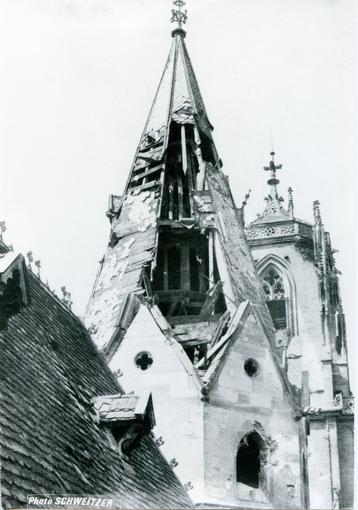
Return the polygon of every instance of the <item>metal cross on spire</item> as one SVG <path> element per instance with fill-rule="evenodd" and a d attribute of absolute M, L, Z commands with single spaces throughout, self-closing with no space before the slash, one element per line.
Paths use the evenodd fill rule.
<path fill-rule="evenodd" d="M 271 173 L 270 179 L 266 182 L 271 186 L 271 194 L 272 198 L 278 197 L 277 196 L 277 185 L 278 185 L 280 181 L 276 178 L 276 171 L 282 168 L 282 164 L 276 165 L 274 159 L 275 153 L 273 150 L 270 154 L 272 157 L 268 167 L 264 167 L 265 172 L 266 171 L 270 171 Z"/>
<path fill-rule="evenodd" d="M 171 23 L 177 23 L 176 31 L 177 29 L 182 30 L 182 25 L 186 23 L 187 19 L 187 10 L 182 10 L 182 9 L 185 4 L 184 0 L 173 0 L 173 3 L 176 8 L 172 9 L 171 11 L 172 15 L 171 19 Z"/>

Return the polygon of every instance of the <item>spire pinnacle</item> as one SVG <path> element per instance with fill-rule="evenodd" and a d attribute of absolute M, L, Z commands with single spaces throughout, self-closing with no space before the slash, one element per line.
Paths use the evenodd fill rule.
<path fill-rule="evenodd" d="M 293 216 L 294 212 L 293 195 L 293 191 L 292 187 L 289 187 L 288 190 L 288 209 L 289 213 Z"/>
<path fill-rule="evenodd" d="M 187 10 L 182 10 L 182 8 L 185 4 L 184 0 L 173 0 L 174 7 L 171 11 L 172 15 L 171 19 L 171 23 L 175 23 L 177 24 L 176 28 L 172 32 L 172 36 L 181 35 L 179 36 L 185 37 L 186 33 L 183 29 L 183 24 L 185 24 L 187 20 Z"/>

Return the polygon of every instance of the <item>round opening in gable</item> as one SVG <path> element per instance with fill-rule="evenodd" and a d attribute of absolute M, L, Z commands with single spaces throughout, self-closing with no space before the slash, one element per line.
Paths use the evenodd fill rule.
<path fill-rule="evenodd" d="M 153 359 L 152 355 L 148 352 L 141 352 L 136 355 L 134 360 L 137 367 L 141 369 L 142 370 L 146 370 L 151 367 L 153 363 Z"/>
<path fill-rule="evenodd" d="M 245 361 L 244 365 L 244 369 L 246 373 L 249 377 L 253 377 L 253 376 L 257 375 L 257 374 L 259 370 L 259 366 L 258 362 L 254 359 L 253 358 L 249 358 Z"/>

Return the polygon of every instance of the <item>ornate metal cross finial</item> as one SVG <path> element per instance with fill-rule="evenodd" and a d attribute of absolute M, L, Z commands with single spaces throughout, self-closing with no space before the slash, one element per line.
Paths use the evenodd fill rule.
<path fill-rule="evenodd" d="M 273 150 L 270 154 L 272 158 L 270 162 L 268 167 L 264 167 L 265 172 L 266 171 L 270 171 L 271 172 L 271 176 L 269 180 L 267 182 L 271 187 L 272 190 L 271 194 L 272 198 L 277 196 L 277 185 L 278 185 L 280 181 L 276 178 L 276 171 L 282 168 L 282 164 L 276 165 L 274 159 L 275 153 Z"/>
<path fill-rule="evenodd" d="M 182 8 L 185 4 L 184 0 L 173 0 L 173 3 L 177 8 L 172 9 L 171 13 L 172 11 L 171 23 L 177 23 L 177 27 L 178 29 L 182 29 L 182 24 L 185 24 L 187 19 L 187 10 L 182 10 Z"/>

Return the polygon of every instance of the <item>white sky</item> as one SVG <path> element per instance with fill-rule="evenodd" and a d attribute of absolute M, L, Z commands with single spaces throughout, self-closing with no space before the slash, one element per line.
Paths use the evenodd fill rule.
<path fill-rule="evenodd" d="M 66 285 L 72 293 L 75 311 L 82 314 L 91 290 L 100 259 L 108 242 L 109 226 L 105 213 L 109 193 L 121 194 L 171 43 L 169 18 L 171 5 L 170 0 L 0 0 L 0 157 L 1 187 L 0 218 L 7 221 L 6 241 L 25 254 L 30 248 L 42 262 L 44 279 L 48 278 L 52 289 Z M 280 192 L 285 196 L 289 184 L 294 190 L 296 216 L 312 221 L 312 201 L 319 198 L 324 223 L 331 236 L 333 246 L 341 251 L 336 256 L 338 268 L 342 270 L 343 297 L 350 337 L 353 331 L 355 255 L 356 127 L 356 16 L 354 0 L 187 0 L 188 18 L 186 41 L 211 121 L 215 127 L 214 138 L 239 206 L 249 187 L 253 192 L 246 212 L 249 220 L 263 210 L 267 177 L 261 167 L 268 162 L 272 130 L 278 162 L 282 164 Z"/>

